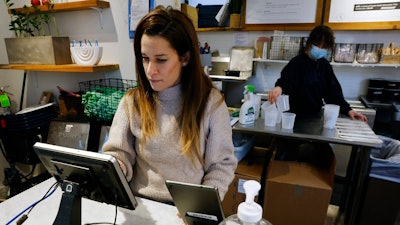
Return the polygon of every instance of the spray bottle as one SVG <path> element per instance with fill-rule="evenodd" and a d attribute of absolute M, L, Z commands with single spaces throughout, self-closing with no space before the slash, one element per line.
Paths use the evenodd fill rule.
<path fill-rule="evenodd" d="M 244 102 L 241 107 L 240 109 L 239 116 L 239 122 L 242 124 L 250 124 L 254 123 L 255 119 L 255 110 L 254 90 L 254 86 L 252 85 L 245 85 L 243 95 L 244 93 Z"/>
<path fill-rule="evenodd" d="M 255 196 L 257 196 L 259 191 L 261 187 L 260 183 L 254 180 L 249 180 L 243 183 L 243 187 L 245 191 L 246 197 L 245 202 L 240 203 L 238 207 L 237 214 L 234 214 L 228 217 L 218 225 L 273 225 L 266 220 L 262 218 L 263 211 L 261 206 L 254 201 Z"/>

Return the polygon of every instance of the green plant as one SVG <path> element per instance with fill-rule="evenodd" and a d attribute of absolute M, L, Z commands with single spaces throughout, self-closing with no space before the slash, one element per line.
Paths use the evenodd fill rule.
<path fill-rule="evenodd" d="M 52 22 L 58 37 L 59 33 L 58 28 L 53 12 L 54 4 L 50 2 L 48 6 L 49 9 L 46 11 L 42 11 L 36 6 L 31 6 L 29 7 L 25 5 L 23 6 L 22 10 L 17 10 L 13 8 L 14 4 L 11 0 L 4 0 L 7 8 L 10 12 L 9 16 L 10 16 L 9 30 L 13 31 L 16 37 L 20 37 L 39 36 L 51 35 L 51 22 Z"/>

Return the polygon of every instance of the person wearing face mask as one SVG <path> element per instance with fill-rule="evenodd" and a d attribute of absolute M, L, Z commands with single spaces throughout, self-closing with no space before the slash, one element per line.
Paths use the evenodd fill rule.
<path fill-rule="evenodd" d="M 366 116 L 353 110 L 344 98 L 341 86 L 337 79 L 328 59 L 329 52 L 333 49 L 335 43 L 334 38 L 334 34 L 330 27 L 323 25 L 318 25 L 310 33 L 303 52 L 291 59 L 281 72 L 280 78 L 276 81 L 275 86 L 272 90 L 268 92 L 268 102 L 275 103 L 281 94 L 289 95 L 290 112 L 296 113 L 296 118 L 307 117 L 321 115 L 321 110 L 324 104 L 335 104 L 340 106 L 340 113 L 348 116 L 352 119 L 357 119 L 366 122 L 367 120 Z M 310 161 L 323 166 L 329 166 L 333 153 L 331 148 L 323 144 L 309 143 L 301 141 L 291 140 L 277 140 L 277 159 L 289 160 Z M 326 149 L 322 152 L 320 149 Z"/>

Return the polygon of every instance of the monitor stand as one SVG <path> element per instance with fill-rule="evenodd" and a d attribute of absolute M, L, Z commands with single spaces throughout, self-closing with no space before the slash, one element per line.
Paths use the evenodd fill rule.
<path fill-rule="evenodd" d="M 63 181 L 61 188 L 63 191 L 62 198 L 60 203 L 59 210 L 53 225 L 81 225 L 81 196 L 82 198 L 81 192 L 82 190 L 79 183 L 72 182 L 68 181 Z"/>

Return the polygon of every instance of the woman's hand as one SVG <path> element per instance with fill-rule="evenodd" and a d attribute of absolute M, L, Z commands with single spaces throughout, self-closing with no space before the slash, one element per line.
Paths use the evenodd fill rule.
<path fill-rule="evenodd" d="M 360 120 L 364 122 L 367 122 L 368 121 L 366 116 L 360 113 L 353 110 L 350 110 L 348 113 L 349 117 L 353 120 L 355 119 Z"/>
<path fill-rule="evenodd" d="M 272 90 L 268 92 L 268 101 L 272 104 L 276 102 L 278 97 L 282 94 L 282 88 L 280 86 L 276 86 L 276 87 L 272 89 Z"/>
<path fill-rule="evenodd" d="M 119 165 L 124 175 L 126 176 L 127 172 L 127 170 L 125 166 L 121 161 L 117 159 Z"/>

